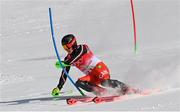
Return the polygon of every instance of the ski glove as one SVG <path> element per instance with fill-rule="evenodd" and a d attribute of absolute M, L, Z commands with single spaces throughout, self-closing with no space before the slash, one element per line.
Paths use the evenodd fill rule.
<path fill-rule="evenodd" d="M 71 65 L 66 64 L 63 60 L 62 62 L 61 60 L 63 67 L 61 65 L 58 60 L 55 64 L 56 68 L 59 68 L 57 69 L 61 68 L 66 67 Z"/>
<path fill-rule="evenodd" d="M 57 87 L 53 89 L 52 92 L 52 96 L 56 97 L 59 96 L 60 92 L 59 88 Z"/>

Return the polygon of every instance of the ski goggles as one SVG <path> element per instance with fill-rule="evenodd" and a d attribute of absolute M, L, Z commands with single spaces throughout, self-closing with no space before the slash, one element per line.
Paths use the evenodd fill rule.
<path fill-rule="evenodd" d="M 63 45 L 64 50 L 65 49 L 69 49 L 73 46 L 76 41 L 75 37 L 70 43 Z"/>
<path fill-rule="evenodd" d="M 70 49 L 68 48 L 67 45 L 63 45 L 63 48 L 66 50 Z"/>

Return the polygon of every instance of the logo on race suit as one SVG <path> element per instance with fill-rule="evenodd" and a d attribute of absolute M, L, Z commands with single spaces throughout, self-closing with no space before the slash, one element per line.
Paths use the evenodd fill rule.
<path fill-rule="evenodd" d="M 103 78 L 104 76 L 104 75 L 108 74 L 108 71 L 107 70 L 103 70 L 99 76 L 99 78 Z"/>

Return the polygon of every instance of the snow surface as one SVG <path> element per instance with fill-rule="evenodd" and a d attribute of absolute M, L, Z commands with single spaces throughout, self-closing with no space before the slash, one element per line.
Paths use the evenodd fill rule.
<path fill-rule="evenodd" d="M 1 11 L 0 26 L 1 51 L 0 72 L 0 111 L 75 111 L 148 111 L 180 111 L 180 58 L 180 0 L 135 0 L 135 7 L 137 26 L 137 33 L 138 51 L 135 55 L 133 46 L 133 33 L 131 9 L 129 0 L 50 0 L 33 0 L 26 1 L 20 0 L 0 0 Z M 107 64 L 111 71 L 111 77 L 124 82 L 134 87 L 145 89 L 161 89 L 161 91 L 148 96 L 127 98 L 113 102 L 96 105 L 92 103 L 73 106 L 68 106 L 64 100 L 69 96 L 65 95 L 55 100 L 51 96 L 51 90 L 57 85 L 61 71 L 56 69 L 54 65 L 57 59 L 54 50 L 51 37 L 48 12 L 48 7 L 52 8 L 53 17 L 55 29 L 55 35 L 57 39 L 59 52 L 63 58 L 66 54 L 60 44 L 60 40 L 65 34 L 72 33 L 77 36 L 78 43 L 87 43 L 96 55 Z M 72 85 L 68 80 L 62 91 L 73 90 L 71 96 L 80 95 L 76 89 Z M 72 67 L 70 76 L 75 80 L 84 74 Z"/>

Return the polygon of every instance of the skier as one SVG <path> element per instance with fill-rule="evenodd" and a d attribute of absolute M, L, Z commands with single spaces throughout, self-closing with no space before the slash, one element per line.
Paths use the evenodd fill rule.
<path fill-rule="evenodd" d="M 66 57 L 64 59 L 63 63 L 66 64 L 71 65 L 65 67 L 66 71 L 69 72 L 70 68 L 70 66 L 75 66 L 86 75 L 82 77 L 77 80 L 75 84 L 78 87 L 88 92 L 91 92 L 98 96 L 99 96 L 105 93 L 106 91 L 106 89 L 102 87 L 120 88 L 119 89 L 121 93 L 121 94 L 125 94 L 127 92 L 128 88 L 128 86 L 122 82 L 115 80 L 110 79 L 110 72 L 107 66 L 99 59 L 95 56 L 86 44 L 77 45 L 76 39 L 74 35 L 72 34 L 70 34 L 66 35 L 62 38 L 61 43 L 63 47 L 67 52 L 68 53 Z M 64 71 L 63 70 L 57 86 L 57 87 L 52 90 L 52 95 L 54 96 L 58 96 L 65 82 L 66 82 L 67 76 L 66 76 Z"/>

